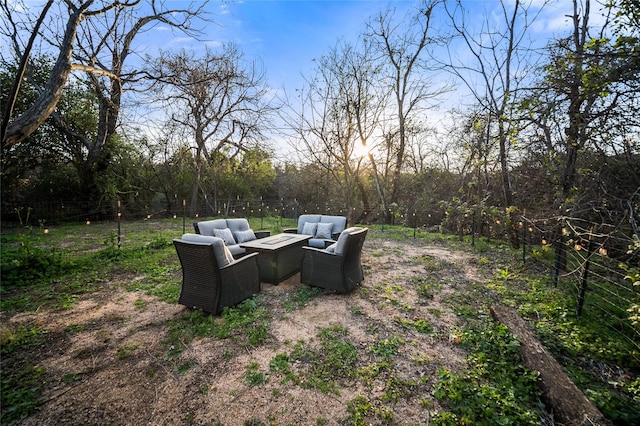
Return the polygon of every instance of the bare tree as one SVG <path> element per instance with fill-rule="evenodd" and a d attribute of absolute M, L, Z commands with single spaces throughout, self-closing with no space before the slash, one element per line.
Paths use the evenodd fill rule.
<path fill-rule="evenodd" d="M 434 62 L 427 62 L 430 58 L 429 50 L 442 40 L 430 35 L 432 14 L 442 0 L 426 0 L 420 4 L 417 12 L 406 21 L 395 19 L 395 10 L 388 9 L 371 20 L 367 26 L 367 33 L 384 68 L 382 82 L 390 91 L 395 111 L 393 115 L 392 128 L 385 130 L 384 140 L 387 148 L 392 150 L 394 163 L 392 174 L 390 203 L 397 203 L 398 199 L 401 179 L 408 143 L 408 131 L 412 118 L 419 114 L 423 114 L 428 106 L 428 101 L 435 99 L 448 90 L 446 86 L 432 84 L 426 73 L 435 71 Z"/>
<path fill-rule="evenodd" d="M 462 41 L 470 56 L 462 54 L 463 60 L 450 51 L 449 68 L 466 86 L 485 113 L 486 127 L 485 137 L 490 141 L 496 141 L 498 146 L 498 161 L 500 165 L 503 197 L 505 207 L 513 205 L 513 194 L 509 173 L 510 166 L 509 155 L 512 136 L 516 128 L 511 119 L 511 110 L 517 105 L 521 82 L 527 78 L 526 69 L 532 66 L 528 61 L 531 51 L 527 43 L 527 32 L 536 16 L 530 16 L 531 2 L 518 0 L 514 2 L 500 1 L 502 26 L 497 28 L 489 17 L 485 17 L 480 28 L 473 28 L 469 22 L 469 17 L 461 1 L 457 0 L 453 5 L 447 3 L 446 8 L 456 34 Z M 477 16 L 470 19 L 476 23 Z M 481 82 L 476 85 L 477 78 Z"/>
<path fill-rule="evenodd" d="M 524 119 L 533 125 L 529 129 L 535 136 L 529 149 L 546 159 L 545 167 L 548 175 L 553 177 L 556 194 L 556 204 L 567 202 L 575 207 L 583 203 L 589 205 L 595 196 L 584 187 L 597 176 L 579 171 L 586 160 L 596 154 L 600 157 L 604 170 L 619 162 L 624 165 L 626 178 L 637 186 L 640 181 L 640 168 L 638 164 L 638 130 L 640 123 L 638 106 L 640 66 L 638 51 L 637 27 L 620 26 L 612 10 L 607 7 L 603 24 L 600 28 L 590 25 L 591 7 L 590 0 L 575 0 L 570 15 L 571 31 L 566 37 L 554 40 L 548 46 L 548 58 L 543 68 L 544 75 L 530 91 L 523 103 Z M 621 185 L 622 179 L 608 183 L 599 170 L 597 178 L 599 188 L 623 198 L 628 197 L 629 189 Z M 627 19 L 632 22 L 634 15 L 630 12 Z M 586 196 L 581 201 L 578 193 L 582 193 Z M 598 198 L 605 199 L 605 194 L 599 193 Z M 629 4 L 620 0 L 620 5 Z M 594 167 L 591 159 L 589 167 Z M 609 37 L 613 33 L 616 39 Z"/>
<path fill-rule="evenodd" d="M 52 113 L 62 95 L 62 90 L 66 83 L 73 68 L 71 57 L 78 27 L 85 18 L 107 12 L 106 8 L 93 11 L 88 10 L 95 0 L 90 0 L 80 3 L 78 7 L 70 1 L 66 2 L 69 9 L 69 15 L 60 46 L 59 54 L 48 81 L 33 105 L 13 121 L 9 121 L 12 113 L 11 108 L 7 110 L 2 128 L 2 148 L 8 148 L 24 140 L 38 128 Z M 11 34 L 14 48 L 18 49 L 20 46 L 17 40 L 17 31 Z M 5 0 L 3 7 L 7 13 L 7 20 L 12 18 Z M 44 17 L 43 13 L 34 28 L 37 32 Z M 14 52 L 19 56 L 28 56 L 30 51 L 26 50 L 23 55 L 20 51 Z M 20 71 L 16 77 L 21 80 L 25 74 Z M 45 11 L 49 8 L 51 4 L 46 4 Z M 117 1 L 110 6 L 115 7 Z M 9 107 L 14 103 L 10 100 Z M 14 85 L 19 88 L 19 82 Z M 14 29 L 16 24 L 12 22 Z M 23 61 L 25 67 L 27 61 Z"/>
<path fill-rule="evenodd" d="M 371 209 L 362 173 L 367 159 L 371 161 L 380 199 L 384 201 L 384 189 L 381 185 L 373 155 L 370 150 L 374 133 L 380 128 L 379 120 L 383 107 L 384 94 L 378 91 L 379 68 L 371 56 L 370 46 L 363 39 L 359 39 L 357 45 L 340 40 L 331 50 L 316 61 L 317 65 L 312 76 L 306 77 L 306 85 L 300 93 L 300 110 L 293 108 L 283 118 L 295 132 L 296 141 L 301 141 L 305 157 L 320 167 L 338 186 L 349 211 L 352 215 L 357 204 L 362 203 L 362 212 L 367 213 Z M 357 218 L 351 217 L 350 221 L 357 221 Z"/>
<path fill-rule="evenodd" d="M 109 148 L 118 126 L 123 95 L 126 90 L 135 90 L 141 79 L 150 77 L 140 70 L 127 65 L 129 58 L 138 54 L 132 47 L 137 36 L 159 24 L 163 24 L 196 38 L 199 32 L 193 25 L 194 19 L 204 19 L 202 9 L 206 3 L 195 7 L 191 4 L 186 8 L 166 8 L 163 2 L 151 0 L 147 8 L 114 8 L 110 13 L 101 15 L 99 19 L 94 19 L 83 22 L 77 37 L 78 45 L 73 57 L 78 64 L 79 69 L 85 70 L 98 99 L 98 123 L 96 137 L 89 139 L 80 139 L 87 153 L 81 172 L 81 179 L 86 187 L 91 188 L 94 184 L 96 171 L 109 155 Z"/>
<path fill-rule="evenodd" d="M 126 66 L 127 60 L 136 53 L 133 44 L 137 35 L 161 23 L 191 35 L 197 35 L 198 31 L 193 26 L 194 19 L 203 17 L 202 9 L 206 2 L 194 7 L 167 9 L 161 1 L 152 0 L 144 3 L 140 0 L 119 1 L 93 0 L 82 1 L 78 6 L 72 0 L 66 0 L 58 4 L 60 11 L 58 17 L 53 17 L 46 31 L 41 31 L 40 37 L 60 52 L 46 84 L 40 88 L 40 96 L 29 109 L 8 124 L 6 133 L 3 137 L 3 148 L 8 148 L 24 140 L 50 116 L 57 127 L 73 145 L 81 146 L 84 159 L 78 169 L 80 180 L 87 193 L 91 194 L 95 191 L 96 173 L 108 166 L 110 145 L 116 132 L 124 92 L 133 88 L 145 75 L 134 68 Z M 78 132 L 55 110 L 63 91 L 73 71 L 84 71 L 98 99 L 98 127 L 92 132 Z M 57 20 L 69 14 L 69 18 L 64 30 L 60 31 L 56 25 Z M 16 33 L 14 46 L 19 49 Z"/>
<path fill-rule="evenodd" d="M 214 167 L 226 157 L 231 160 L 249 149 L 257 147 L 263 137 L 262 133 L 267 125 L 267 120 L 272 109 L 268 101 L 264 75 L 256 62 L 244 64 L 242 54 L 234 44 L 226 44 L 219 53 L 208 50 L 200 57 L 193 52 L 183 51 L 175 53 L 165 53 L 156 61 L 152 63 L 149 72 L 156 79 L 155 92 L 157 97 L 170 112 L 170 119 L 187 130 L 186 137 L 194 141 L 195 176 L 192 182 L 190 211 L 193 215 L 196 210 L 201 180 L 201 174 L 205 165 Z"/>

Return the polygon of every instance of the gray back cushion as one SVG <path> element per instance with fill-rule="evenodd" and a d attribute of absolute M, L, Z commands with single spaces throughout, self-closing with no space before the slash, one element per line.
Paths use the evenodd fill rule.
<path fill-rule="evenodd" d="M 248 221 L 246 218 L 229 218 L 231 219 L 226 219 L 227 229 L 228 227 L 235 236 L 235 232 L 240 231 L 245 231 L 250 229 Z"/>
<path fill-rule="evenodd" d="M 343 216 L 321 216 L 321 223 L 332 223 L 333 225 L 331 233 L 340 233 L 346 228 L 347 218 Z"/>
<path fill-rule="evenodd" d="M 339 255 L 343 255 L 344 253 L 348 237 L 351 233 L 363 229 L 359 227 L 351 227 L 346 229 L 341 233 L 335 246 L 334 254 Z"/>
<path fill-rule="evenodd" d="M 200 235 L 201 234 L 185 234 L 181 236 L 183 241 L 200 243 L 205 244 L 209 244 L 213 245 L 214 254 L 216 258 L 219 267 L 221 268 L 233 262 L 234 261 L 233 257 L 231 253 L 224 243 L 222 239 L 216 237 Z"/>
<path fill-rule="evenodd" d="M 201 235 L 208 236 L 213 236 L 214 234 L 213 229 L 221 229 L 228 228 L 226 219 L 216 219 L 213 220 L 198 222 L 198 228 Z"/>
<path fill-rule="evenodd" d="M 303 227 L 306 222 L 316 223 L 320 221 L 320 219 L 321 215 L 315 214 L 304 214 L 299 216 L 298 221 L 297 233 L 302 234 Z"/>

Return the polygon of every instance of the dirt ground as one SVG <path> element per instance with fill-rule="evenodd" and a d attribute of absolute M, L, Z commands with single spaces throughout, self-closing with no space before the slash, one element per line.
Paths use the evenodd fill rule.
<path fill-rule="evenodd" d="M 288 312 L 284 304 L 300 286 L 298 275 L 276 286 L 263 284 L 259 298 L 270 314 L 269 338 L 265 344 L 250 347 L 240 339 L 203 338 L 194 340 L 176 361 L 167 359 L 168 321 L 178 318 L 188 308 L 162 302 L 141 292 L 126 292 L 123 283 L 137 277 L 122 277 L 122 282 L 111 282 L 100 291 L 83 297 L 70 310 L 21 313 L 9 319 L 9 325 L 35 324 L 48 330 L 46 344 L 25 354 L 22 362 L 44 367 L 44 402 L 39 411 L 20 423 L 26 425 L 78 425 L 82 424 L 137 425 L 213 424 L 232 425 L 279 425 L 354 424 L 347 406 L 358 397 L 365 397 L 374 406 L 364 424 L 381 424 L 381 406 L 393 414 L 392 424 L 428 424 L 431 415 L 442 409 L 431 394 L 440 367 L 458 370 L 464 361 L 464 353 L 457 343 L 456 330 L 459 325 L 448 299 L 469 284 L 484 279 L 471 254 L 421 244 L 411 240 L 403 242 L 367 240 L 363 252 L 364 282 L 348 295 L 321 292 L 305 305 Z M 350 341 L 359 350 L 359 369 L 379 360 L 370 350 L 374 342 L 398 336 L 404 341 L 393 361 L 393 374 L 382 375 L 370 382 L 354 378 L 340 383 L 339 395 L 288 383 L 269 369 L 269 360 L 298 341 L 313 342 L 321 329 L 335 325 L 347 328 Z M 414 381 L 411 392 L 394 398 L 382 397 L 395 380 Z M 257 363 L 268 380 L 257 387 L 246 383 L 245 374 L 250 363 Z M 429 321 L 435 329 L 427 335 L 401 325 L 401 318 Z M 415 281 L 437 282 L 433 296 L 426 299 L 416 291 Z M 185 372 L 176 371 L 175 365 L 193 365 Z"/>

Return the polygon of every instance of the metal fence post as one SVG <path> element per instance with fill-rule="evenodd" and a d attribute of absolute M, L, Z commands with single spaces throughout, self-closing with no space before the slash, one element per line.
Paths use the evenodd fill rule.
<path fill-rule="evenodd" d="M 121 208 L 121 200 L 117 200 L 117 229 L 118 227 L 117 236 L 117 246 L 119 250 L 121 247 L 121 215 L 122 217 Z"/>
<path fill-rule="evenodd" d="M 556 255 L 554 271 L 553 280 L 554 287 L 557 287 L 558 283 L 559 275 L 564 248 L 564 236 L 565 235 L 561 234 L 556 249 Z"/>
<path fill-rule="evenodd" d="M 520 222 L 522 226 L 522 262 L 525 263 L 526 261 L 526 243 L 527 245 L 526 238 L 527 225 L 524 223 L 524 217 L 522 222 Z"/>
<path fill-rule="evenodd" d="M 587 280 L 589 268 L 590 260 L 592 253 L 592 240 L 590 236 L 587 248 L 587 256 L 585 260 L 585 263 L 581 278 L 580 287 L 577 302 L 577 311 L 576 309 L 577 316 L 581 316 L 582 311 L 584 302 L 587 285 Z"/>
<path fill-rule="evenodd" d="M 183 234 L 187 233 L 186 232 L 186 199 L 183 199 L 182 203 L 183 209 Z"/>
<path fill-rule="evenodd" d="M 472 213 L 472 218 L 471 237 L 471 243 L 472 247 L 475 247 L 475 243 L 476 223 L 476 213 L 475 208 Z"/>

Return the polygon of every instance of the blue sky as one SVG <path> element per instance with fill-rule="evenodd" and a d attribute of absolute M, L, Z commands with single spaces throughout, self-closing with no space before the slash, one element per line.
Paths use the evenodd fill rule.
<path fill-rule="evenodd" d="M 369 17 L 387 5 L 388 1 L 364 1 L 360 0 L 342 1 L 284 1 L 251 0 L 240 3 L 227 5 L 219 19 L 226 21 L 229 17 L 229 26 L 216 32 L 222 35 L 227 27 L 233 35 L 235 39 L 247 54 L 260 56 L 265 63 L 269 79 L 275 87 L 280 81 L 288 86 L 293 83 L 292 78 L 303 72 L 308 74 L 313 65 L 312 60 L 327 52 L 341 38 L 353 41 L 363 29 L 365 23 Z M 394 1 L 396 7 L 405 8 L 414 3 L 413 1 Z"/>
<path fill-rule="evenodd" d="M 369 18 L 388 7 L 396 8 L 398 17 L 402 16 L 420 1 L 411 0 L 232 0 L 223 2 L 211 0 L 207 9 L 214 22 L 207 24 L 203 38 L 210 47 L 219 46 L 222 42 L 231 41 L 236 42 L 247 58 L 263 61 L 270 86 L 275 89 L 286 88 L 288 92 L 302 86 L 301 72 L 309 76 L 314 66 L 313 59 L 325 54 L 341 37 L 352 42 L 363 31 Z M 545 39 L 567 27 L 567 14 L 572 4 L 567 0 L 554 0 L 535 24 L 534 30 Z M 491 14 L 500 4 L 498 0 L 467 0 L 462 3 L 479 19 L 486 13 Z M 197 48 L 200 42 L 182 37 L 176 33 L 174 38 L 165 39 L 171 33 L 165 33 L 164 37 L 153 39 L 159 43 L 156 47 L 165 49 L 174 47 Z M 167 7 L 179 5 L 183 0 L 167 0 Z M 433 19 L 445 21 L 444 12 Z M 534 5 L 544 0 L 533 0 Z"/>
<path fill-rule="evenodd" d="M 245 1 L 211 2 L 208 9 L 214 22 L 207 25 L 204 38 L 208 45 L 214 47 L 226 41 L 233 41 L 241 48 L 247 59 L 259 59 L 264 63 L 270 85 L 275 88 L 286 86 L 287 90 L 293 90 L 301 84 L 300 73 L 308 74 L 313 66 L 313 59 L 327 52 L 341 37 L 352 41 L 362 32 L 365 23 L 370 17 L 389 5 L 403 11 L 417 2 L 413 0 L 243 0 Z M 173 47 L 194 48 L 194 41 L 178 37 L 168 43 Z M 170 1 L 166 5 L 171 6 L 179 1 Z M 163 48 L 169 47 L 164 43 Z"/>
<path fill-rule="evenodd" d="M 419 0 L 233 0 L 225 2 L 211 1 L 207 9 L 214 23 L 208 23 L 204 30 L 203 41 L 186 38 L 180 34 L 174 34 L 159 27 L 149 33 L 151 37 L 146 52 L 153 55 L 152 49 L 186 48 L 195 49 L 220 46 L 223 42 L 234 41 L 249 59 L 261 60 L 265 67 L 268 84 L 276 92 L 284 88 L 289 96 L 304 84 L 301 74 L 311 78 L 314 65 L 313 59 L 328 53 L 340 38 L 353 42 L 365 29 L 365 24 L 369 19 L 388 7 L 396 8 L 396 18 L 404 17 L 408 10 L 419 4 Z M 571 11 L 571 2 L 567 0 L 553 0 L 532 29 L 537 42 L 542 42 L 554 35 L 567 36 L 568 20 L 565 15 Z M 499 23 L 501 18 L 500 0 L 463 0 L 464 7 L 469 10 L 472 21 L 476 24 L 483 21 L 485 15 Z M 442 119 L 447 103 L 456 102 L 456 106 L 461 106 L 461 94 L 447 96 L 448 102 L 444 102 L 439 114 L 434 112 L 433 117 L 437 122 Z M 432 19 L 432 26 L 448 25 L 447 17 L 441 9 Z M 166 7 L 175 7 L 181 0 L 167 0 Z M 531 0 L 533 5 L 541 4 L 544 0 Z M 510 7 L 514 0 L 506 0 Z"/>
<path fill-rule="evenodd" d="M 269 86 L 276 92 L 284 88 L 289 95 L 304 84 L 301 74 L 311 78 L 314 65 L 313 59 L 329 52 L 340 38 L 353 42 L 365 29 L 365 24 L 369 19 L 388 7 L 396 8 L 396 17 L 404 17 L 407 11 L 418 4 L 420 0 L 231 0 L 225 1 L 211 0 L 206 7 L 212 21 L 204 26 L 202 40 L 197 40 L 169 30 L 166 26 L 158 25 L 136 38 L 141 55 L 148 54 L 154 57 L 159 49 L 204 49 L 205 45 L 215 48 L 225 42 L 233 41 L 237 44 L 247 59 L 263 61 Z M 532 28 L 532 35 L 540 44 L 552 36 L 566 36 L 568 28 L 567 14 L 571 12 L 571 0 L 552 0 Z M 499 15 L 500 0 L 463 0 L 464 5 L 475 23 L 482 22 L 484 15 L 496 20 Z M 198 4 L 198 0 L 166 0 L 163 5 L 167 8 L 179 8 L 189 4 Z M 443 11 L 438 10 L 433 19 L 432 26 L 445 26 L 447 20 Z M 38 14 L 41 9 L 43 0 L 25 0 L 26 4 Z M 448 96 L 449 101 L 460 103 L 460 95 Z M 527 0 L 534 5 L 540 5 L 544 0 Z M 509 7 L 516 0 L 505 0 Z M 597 4 L 592 4 L 592 10 L 598 8 Z"/>

